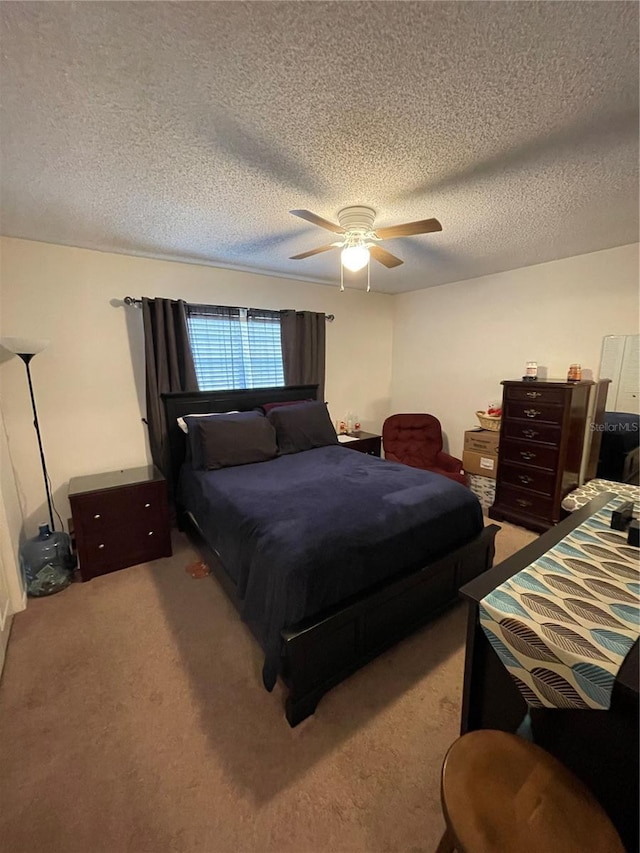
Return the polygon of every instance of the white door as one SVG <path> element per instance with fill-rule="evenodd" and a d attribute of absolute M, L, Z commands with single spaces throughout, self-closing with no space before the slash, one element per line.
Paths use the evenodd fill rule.
<path fill-rule="evenodd" d="M 607 411 L 625 413 L 640 413 L 640 335 L 607 336 L 604 340 L 600 372 L 600 379 L 607 378 L 611 380 L 608 394 L 606 407 Z"/>

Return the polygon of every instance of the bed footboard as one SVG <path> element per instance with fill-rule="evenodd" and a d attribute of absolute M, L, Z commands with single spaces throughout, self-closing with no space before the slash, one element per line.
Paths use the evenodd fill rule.
<path fill-rule="evenodd" d="M 293 727 L 313 713 L 319 700 L 331 688 L 401 639 L 428 622 L 456 601 L 460 587 L 492 566 L 495 549 L 494 540 L 499 527 L 490 524 L 472 541 L 420 570 L 385 585 L 314 622 L 306 622 L 284 631 L 282 678 L 290 689 L 286 704 L 286 718 Z"/>

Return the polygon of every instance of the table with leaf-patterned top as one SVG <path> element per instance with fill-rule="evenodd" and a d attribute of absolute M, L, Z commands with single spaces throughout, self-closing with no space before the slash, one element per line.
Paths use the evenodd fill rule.
<path fill-rule="evenodd" d="M 621 498 L 609 492 L 594 499 L 507 560 L 465 585 L 460 592 L 469 605 L 461 732 L 484 728 L 525 733 L 524 720 L 530 725 L 527 735 L 565 764 L 590 787 L 609 814 L 628 849 L 638 850 L 638 782 L 639 602 L 638 549 L 627 546 L 625 534 L 610 529 L 611 511 Z"/>

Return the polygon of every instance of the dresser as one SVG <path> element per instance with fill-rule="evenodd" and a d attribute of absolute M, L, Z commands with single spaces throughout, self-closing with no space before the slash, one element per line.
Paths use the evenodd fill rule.
<path fill-rule="evenodd" d="M 347 436 L 343 436 L 346 440 L 340 440 L 340 444 L 344 447 L 371 455 L 381 457 L 381 435 L 373 434 L 363 431 L 358 432 Z"/>
<path fill-rule="evenodd" d="M 503 381 L 502 421 L 498 457 L 495 502 L 488 512 L 491 518 L 515 523 L 542 533 L 558 522 L 562 516 L 561 501 L 566 494 L 578 485 L 582 459 L 590 391 L 594 383 L 590 381 L 574 383 L 538 380 L 533 382 L 523 381 Z"/>
<path fill-rule="evenodd" d="M 154 466 L 143 467 L 74 478 L 69 483 L 69 494 L 81 579 L 85 580 L 136 564 L 172 555 L 166 480 Z"/>

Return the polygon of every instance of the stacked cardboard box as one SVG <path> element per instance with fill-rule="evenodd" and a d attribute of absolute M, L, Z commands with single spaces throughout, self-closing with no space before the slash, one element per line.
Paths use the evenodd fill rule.
<path fill-rule="evenodd" d="M 468 474 L 470 490 L 477 496 L 484 511 L 488 510 L 492 506 L 495 501 L 495 480 L 490 478 L 472 474 Z"/>
<path fill-rule="evenodd" d="M 483 509 L 487 510 L 495 501 L 495 481 L 497 472 L 499 432 L 495 431 L 479 429 L 475 429 L 464 432 L 463 466 L 465 471 L 469 476 L 470 488 L 479 499 Z"/>

